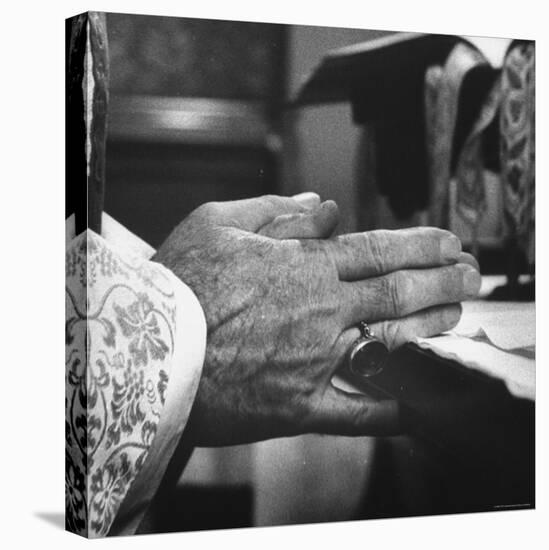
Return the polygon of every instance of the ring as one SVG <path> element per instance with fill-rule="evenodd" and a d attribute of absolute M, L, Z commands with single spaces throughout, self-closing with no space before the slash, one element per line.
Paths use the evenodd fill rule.
<path fill-rule="evenodd" d="M 358 325 L 358 327 L 361 333 L 363 338 L 375 338 L 375 337 L 368 324 L 364 321 L 360 321 Z"/>
<path fill-rule="evenodd" d="M 350 371 L 363 377 L 370 377 L 380 373 L 383 369 L 389 353 L 387 346 L 381 341 L 375 337 L 369 326 L 365 321 L 361 321 L 358 325 L 361 335 L 353 344 L 349 352 L 348 362 Z"/>

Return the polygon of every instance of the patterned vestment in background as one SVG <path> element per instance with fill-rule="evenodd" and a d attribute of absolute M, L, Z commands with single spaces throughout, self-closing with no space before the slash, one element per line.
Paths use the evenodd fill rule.
<path fill-rule="evenodd" d="M 498 77 L 491 87 L 487 97 L 483 103 L 479 114 L 459 154 L 455 172 L 457 187 L 456 205 L 458 214 L 469 223 L 472 229 L 474 254 L 478 255 L 478 228 L 482 217 L 487 207 L 487 203 L 484 160 L 483 159 L 483 142 L 484 134 L 488 127 L 496 118 L 501 98 L 501 85 Z"/>
<path fill-rule="evenodd" d="M 535 192 L 535 47 L 533 42 L 513 41 L 506 52 L 501 70 L 498 75 L 480 52 L 472 47 L 461 43 L 455 46 L 443 67 L 434 66 L 427 69 L 425 77 L 425 98 L 427 133 L 427 148 L 430 170 L 430 193 L 429 224 L 448 228 L 449 196 L 450 181 L 454 177 L 456 184 L 455 210 L 472 229 L 474 251 L 478 246 L 477 231 L 487 206 L 485 174 L 488 164 L 485 152 L 489 126 L 498 125 L 500 175 L 504 207 L 506 237 L 523 252 L 529 265 L 534 265 Z M 492 78 L 488 72 L 483 80 L 479 79 L 478 96 L 467 99 L 478 104 L 476 116 L 462 144 L 457 143 L 456 134 L 463 111 L 472 108 L 466 104 L 463 91 L 467 79 L 472 80 L 486 68 L 496 76 Z M 452 169 L 452 157 L 456 159 Z"/>
<path fill-rule="evenodd" d="M 425 79 L 425 104 L 427 135 L 427 152 L 430 179 L 429 224 L 440 227 L 448 227 L 449 193 L 449 184 L 452 174 L 452 154 L 456 127 L 458 120 L 460 94 L 464 80 L 471 70 L 479 66 L 488 64 L 486 60 L 478 50 L 465 43 L 458 43 L 451 52 L 443 66 L 432 66 L 427 69 Z M 478 185 L 473 181 L 474 190 L 467 184 L 465 195 L 470 191 L 470 200 L 462 194 L 464 204 L 473 206 L 475 212 L 482 210 L 484 205 L 483 187 Z M 477 151 L 474 156 L 477 161 Z M 466 158 L 471 158 L 470 153 Z"/>
<path fill-rule="evenodd" d="M 502 91 L 500 125 L 501 141 L 501 172 L 504 196 L 504 209 L 510 235 L 526 255 L 527 260 L 530 265 L 534 264 L 535 232 L 535 46 L 533 42 L 515 42 L 511 46 L 505 60 L 502 72 Z"/>

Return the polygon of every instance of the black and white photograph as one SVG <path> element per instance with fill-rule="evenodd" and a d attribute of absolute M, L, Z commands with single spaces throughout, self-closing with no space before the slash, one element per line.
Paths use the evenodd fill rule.
<path fill-rule="evenodd" d="M 90 538 L 112 536 L 535 509 L 535 265 L 535 40 L 299 25 L 89 11 L 66 19 L 66 323 L 65 420 L 66 530 Z"/>
<path fill-rule="evenodd" d="M 444 4 L 421 0 L 253 3 L 247 0 L 189 2 L 110 0 L 99 4 L 62 0 L 54 4 L 25 3 L 5 6 L 2 31 L 3 167 L 2 373 L 2 548 L 78 548 L 92 544 L 116 548 L 331 549 L 542 548 L 547 514 L 547 302 L 545 245 L 548 38 L 541 5 L 532 0 L 464 0 Z"/>

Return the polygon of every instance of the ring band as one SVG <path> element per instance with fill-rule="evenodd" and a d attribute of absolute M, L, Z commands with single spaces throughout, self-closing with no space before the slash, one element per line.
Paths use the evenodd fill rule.
<path fill-rule="evenodd" d="M 383 369 L 389 353 L 387 346 L 381 341 L 375 337 L 368 324 L 364 321 L 360 321 L 358 325 L 361 335 L 353 344 L 350 349 L 348 359 L 348 363 L 350 371 L 362 377 L 370 377 L 380 373 Z"/>

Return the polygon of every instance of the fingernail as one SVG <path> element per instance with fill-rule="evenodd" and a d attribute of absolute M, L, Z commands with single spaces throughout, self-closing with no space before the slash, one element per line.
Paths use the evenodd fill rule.
<path fill-rule="evenodd" d="M 451 234 L 442 238 L 440 246 L 442 258 L 449 261 L 453 260 L 457 260 L 462 249 L 461 242 L 457 236 Z"/>
<path fill-rule="evenodd" d="M 334 211 L 338 211 L 338 208 L 336 203 L 332 200 L 328 200 L 321 203 L 320 208 L 323 212 Z"/>
<path fill-rule="evenodd" d="M 320 198 L 318 194 L 311 192 L 305 192 L 293 196 L 292 198 L 302 206 L 306 208 L 311 209 L 316 207 L 320 205 Z"/>
<path fill-rule="evenodd" d="M 461 252 L 458 258 L 458 263 L 462 263 L 470 265 L 480 272 L 480 266 L 477 259 L 473 256 L 470 254 L 465 252 Z"/>
<path fill-rule="evenodd" d="M 466 264 L 461 264 L 463 271 L 463 277 L 464 291 L 468 297 L 473 298 L 477 296 L 480 290 L 481 282 L 481 277 L 479 272 L 471 266 Z"/>

